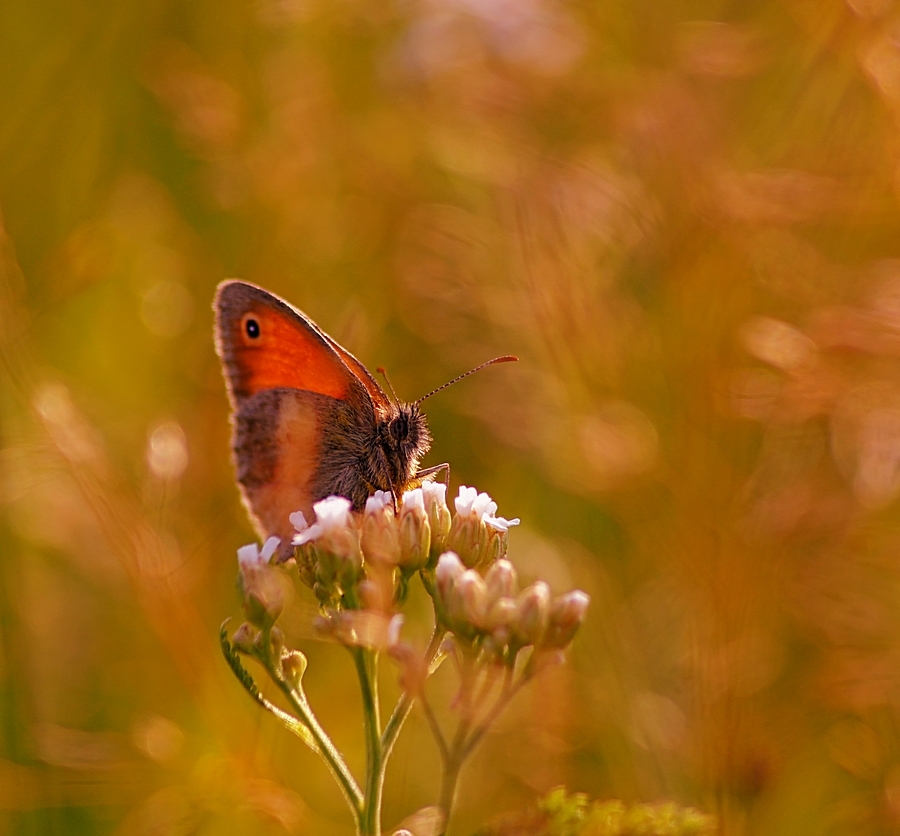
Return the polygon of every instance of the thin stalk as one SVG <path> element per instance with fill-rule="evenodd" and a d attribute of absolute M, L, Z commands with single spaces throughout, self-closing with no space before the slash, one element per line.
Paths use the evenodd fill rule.
<path fill-rule="evenodd" d="M 468 718 L 462 717 L 460 722 L 446 758 L 445 757 L 438 804 L 444 815 L 441 836 L 446 833 L 455 799 L 458 781 L 463 762 L 465 758 L 466 740 L 470 723 Z"/>
<path fill-rule="evenodd" d="M 360 824 L 360 831 L 363 836 L 380 836 L 380 820 L 384 773 L 384 760 L 381 739 L 381 730 L 377 678 L 377 654 L 373 651 L 363 648 L 354 648 L 352 652 L 356 665 L 362 697 L 367 759 L 365 789 Z"/>
<path fill-rule="evenodd" d="M 461 759 L 454 759 L 453 763 L 447 765 L 444 770 L 442 778 L 440 795 L 438 804 L 444 815 L 440 836 L 445 836 L 449 825 L 451 811 L 453 806 L 460 771 L 462 764 Z"/>
<path fill-rule="evenodd" d="M 363 795 L 342 757 L 316 718 L 303 693 L 296 691 L 283 677 L 277 669 L 271 657 L 271 653 L 267 651 L 265 655 L 264 664 L 270 676 L 277 684 L 286 697 L 302 723 L 310 732 L 318 748 L 319 752 L 341 789 L 351 810 L 358 832 L 364 802 Z M 268 649 L 271 645 L 267 634 L 263 646 Z"/>
<path fill-rule="evenodd" d="M 438 804 L 444 815 L 443 825 L 441 835 L 445 834 L 448 828 L 460 772 L 465 756 L 466 743 L 473 716 L 472 693 L 475 682 L 472 676 L 471 659 L 459 653 L 459 669 L 461 677 L 461 690 L 462 706 L 461 717 L 443 765 L 443 771 L 440 794 Z"/>
<path fill-rule="evenodd" d="M 473 701 L 473 692 L 478 685 L 477 677 L 473 678 L 471 659 L 465 658 L 460 662 L 462 709 L 462 715 L 452 743 L 442 748 L 444 767 L 438 804 L 444 813 L 442 836 L 446 835 L 462 765 L 515 694 L 530 677 L 524 675 L 514 682 L 514 670 L 509 666 L 504 674 L 501 688 L 496 700 L 473 730 L 478 705 L 487 698 L 496 680 L 489 676 L 478 688 L 478 699 Z"/>
<path fill-rule="evenodd" d="M 500 693 L 491 708 L 466 742 L 461 754 L 462 759 L 468 757 L 512 698 L 524 684 L 525 678 L 520 678 L 518 682 L 512 683 L 513 670 L 508 667 Z"/>
<path fill-rule="evenodd" d="M 386 761 L 390 754 L 402 727 L 410 712 L 415 700 L 415 695 L 409 692 L 404 692 L 399 699 L 395 708 L 385 727 L 382 739 L 383 758 Z M 436 626 L 433 632 L 424 656 L 428 663 L 429 674 L 445 634 L 443 630 Z"/>
<path fill-rule="evenodd" d="M 448 746 L 433 709 L 424 692 L 421 696 L 421 701 L 426 718 L 433 735 L 437 742 L 443 764 L 446 766 L 450 754 Z"/>

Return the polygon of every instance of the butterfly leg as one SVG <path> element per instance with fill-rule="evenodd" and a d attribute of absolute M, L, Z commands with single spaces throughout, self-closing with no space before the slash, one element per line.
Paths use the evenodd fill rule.
<path fill-rule="evenodd" d="M 445 477 L 439 481 L 446 485 L 449 485 L 450 473 L 450 467 L 449 463 L 443 463 L 438 465 L 427 468 L 417 471 L 414 478 L 418 480 L 423 480 L 428 477 L 443 471 Z"/>

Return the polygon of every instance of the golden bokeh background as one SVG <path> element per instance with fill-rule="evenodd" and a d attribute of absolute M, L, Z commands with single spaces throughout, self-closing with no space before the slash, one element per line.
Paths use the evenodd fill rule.
<path fill-rule="evenodd" d="M 427 463 L 451 462 L 453 484 L 477 485 L 524 524 L 511 535 L 511 556 L 526 580 L 543 576 L 557 593 L 579 585 L 594 599 L 568 664 L 522 694 L 466 768 L 455 832 L 462 834 L 560 784 L 604 798 L 679 801 L 718 815 L 723 834 L 898 834 L 900 825 L 900 5 L 893 0 L 193 0 L 41 0 L 0 3 L 0 342 L 3 382 L 0 392 L 0 834 L 344 834 L 350 826 L 340 795 L 321 763 L 254 706 L 228 672 L 216 645 L 221 620 L 238 614 L 235 549 L 254 537 L 232 481 L 226 397 L 212 343 L 211 297 L 219 280 L 237 275 L 287 297 L 370 366 L 385 365 L 399 394 L 412 399 L 491 356 L 515 352 L 521 363 L 488 369 L 427 402 L 436 442 Z M 311 664 L 307 679 L 312 705 L 357 766 L 362 759 L 358 700 L 347 655 L 313 634 L 311 598 L 294 619 Z M 436 747 L 414 711 L 388 774 L 385 826 L 436 800 Z"/>

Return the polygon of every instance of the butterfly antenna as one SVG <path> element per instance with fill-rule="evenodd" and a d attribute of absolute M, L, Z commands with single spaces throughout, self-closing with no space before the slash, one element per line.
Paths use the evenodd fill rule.
<path fill-rule="evenodd" d="M 390 392 L 393 397 L 395 403 L 399 403 L 399 399 L 397 397 L 394 389 L 387 375 L 386 369 L 383 367 L 377 367 L 376 371 L 383 376 Z"/>
<path fill-rule="evenodd" d="M 500 363 L 517 361 L 518 357 L 510 355 L 506 355 L 492 359 L 464 373 L 442 385 L 415 401 L 416 406 L 421 402 L 465 378 L 491 365 Z"/>

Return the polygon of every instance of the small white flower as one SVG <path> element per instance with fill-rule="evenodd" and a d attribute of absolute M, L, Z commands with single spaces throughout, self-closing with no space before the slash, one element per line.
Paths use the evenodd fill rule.
<path fill-rule="evenodd" d="M 271 558 L 280 543 L 280 538 L 273 536 L 267 539 L 261 550 L 256 543 L 249 544 L 241 547 L 237 550 L 239 565 L 242 570 L 245 569 L 268 564 Z"/>
<path fill-rule="evenodd" d="M 467 517 L 473 515 L 480 521 L 493 517 L 498 507 L 488 494 L 484 492 L 478 493 L 475 488 L 460 486 L 459 494 L 455 501 L 455 505 L 458 517 Z"/>
<path fill-rule="evenodd" d="M 485 515 L 482 519 L 485 524 L 501 532 L 506 532 L 512 526 L 519 525 L 521 521 L 517 518 L 510 520 L 500 517 L 496 517 L 489 515 Z"/>
<path fill-rule="evenodd" d="M 454 501 L 457 515 L 461 517 L 466 517 L 470 515 L 472 510 L 473 505 L 478 495 L 477 489 L 460 485 L 458 495 Z"/>
<path fill-rule="evenodd" d="M 413 512 L 420 511 L 424 516 L 425 510 L 424 496 L 422 488 L 417 488 L 412 490 L 408 491 L 403 494 L 403 509 L 408 512 Z"/>
<path fill-rule="evenodd" d="M 375 514 L 386 508 L 393 508 L 393 498 L 391 493 L 387 491 L 376 490 L 374 494 L 367 499 L 365 509 L 365 515 Z"/>
<path fill-rule="evenodd" d="M 488 494 L 483 492 L 478 494 L 473 505 L 472 509 L 476 516 L 481 520 L 486 516 L 493 516 L 498 508 L 497 503 L 492 500 Z"/>
<path fill-rule="evenodd" d="M 313 506 L 316 516 L 316 522 L 299 532 L 292 540 L 293 545 L 303 545 L 320 537 L 328 531 L 346 528 L 350 520 L 350 511 L 352 504 L 346 497 L 331 496 L 317 502 Z"/>
<path fill-rule="evenodd" d="M 313 504 L 317 522 L 327 529 L 334 528 L 342 528 L 348 525 L 350 512 L 352 504 L 349 499 L 339 496 L 330 496 Z"/>
<path fill-rule="evenodd" d="M 426 504 L 431 503 L 446 504 L 446 498 L 447 484 L 433 481 L 424 481 L 421 487 Z"/>

